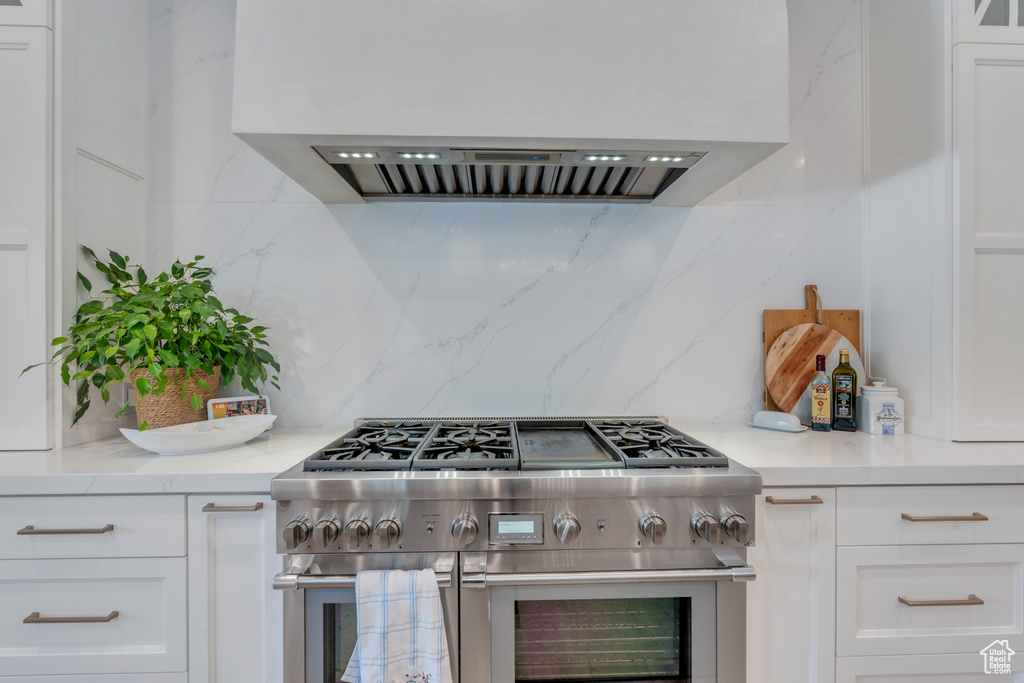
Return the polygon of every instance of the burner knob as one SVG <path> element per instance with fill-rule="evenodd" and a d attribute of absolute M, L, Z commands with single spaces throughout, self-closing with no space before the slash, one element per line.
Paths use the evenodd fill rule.
<path fill-rule="evenodd" d="M 382 521 L 377 524 L 374 530 L 374 535 L 378 549 L 383 550 L 388 548 L 396 542 L 401 534 L 401 528 L 397 521 L 388 519 Z"/>
<path fill-rule="evenodd" d="M 368 523 L 361 519 L 354 519 L 349 521 L 342 533 L 343 545 L 347 550 L 354 550 L 360 547 L 369 538 L 370 530 Z"/>
<path fill-rule="evenodd" d="M 667 528 L 665 520 L 659 516 L 654 514 L 649 514 L 641 519 L 640 525 L 642 533 L 656 545 L 661 545 Z"/>
<path fill-rule="evenodd" d="M 476 520 L 472 517 L 467 515 L 457 518 L 453 523 L 451 531 L 454 538 L 460 548 L 464 548 L 476 540 L 479 532 L 479 528 Z"/>
<path fill-rule="evenodd" d="M 577 538 L 580 533 L 581 527 L 579 520 L 573 515 L 567 513 L 558 517 L 554 523 L 554 530 L 557 537 L 562 544 L 568 544 Z"/>
<path fill-rule="evenodd" d="M 288 550 L 293 550 L 304 543 L 309 537 L 310 533 L 310 529 L 306 520 L 302 518 L 295 518 L 287 523 L 283 530 L 283 534 L 285 545 Z"/>
<path fill-rule="evenodd" d="M 715 517 L 705 514 L 705 515 L 695 518 L 693 522 L 693 527 L 698 536 L 702 538 L 710 544 L 715 545 L 719 544 L 720 530 L 720 526 L 718 521 Z"/>
<path fill-rule="evenodd" d="M 749 525 L 746 519 L 738 514 L 733 514 L 728 516 L 723 520 L 722 525 L 727 535 L 733 538 L 740 544 L 746 546 L 749 541 Z"/>
<path fill-rule="evenodd" d="M 314 539 L 321 549 L 326 549 L 335 542 L 339 534 L 339 528 L 336 520 L 331 518 L 323 518 L 317 522 L 313 530 Z"/>

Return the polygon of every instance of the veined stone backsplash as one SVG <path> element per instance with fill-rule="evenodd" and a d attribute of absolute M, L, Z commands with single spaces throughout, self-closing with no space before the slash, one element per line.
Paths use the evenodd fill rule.
<path fill-rule="evenodd" d="M 230 133 L 234 6 L 230 0 L 186 1 L 153 0 L 150 18 L 150 148 L 148 262 L 156 269 L 201 252 L 216 269 L 215 287 L 221 298 L 268 326 L 272 351 L 282 364 L 281 392 L 268 388 L 272 406 L 284 425 L 347 424 L 359 416 L 660 414 L 682 426 L 689 422 L 744 422 L 762 406 L 762 308 L 802 308 L 804 284 L 817 283 L 829 308 L 862 308 L 861 181 L 860 6 L 854 1 L 790 0 L 792 143 L 699 206 L 691 209 L 592 204 L 455 203 L 322 205 Z"/>

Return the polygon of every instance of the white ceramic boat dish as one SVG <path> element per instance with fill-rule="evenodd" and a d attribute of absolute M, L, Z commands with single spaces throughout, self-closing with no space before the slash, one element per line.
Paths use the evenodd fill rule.
<path fill-rule="evenodd" d="M 789 432 L 800 432 L 805 431 L 810 428 L 801 424 L 797 415 L 778 411 L 758 411 L 755 415 L 753 419 L 749 424 L 754 427 Z"/>
<path fill-rule="evenodd" d="M 243 444 L 259 435 L 272 425 L 277 415 L 245 415 L 191 423 L 143 431 L 121 428 L 121 433 L 135 445 L 161 455 L 172 455 L 219 450 Z"/>

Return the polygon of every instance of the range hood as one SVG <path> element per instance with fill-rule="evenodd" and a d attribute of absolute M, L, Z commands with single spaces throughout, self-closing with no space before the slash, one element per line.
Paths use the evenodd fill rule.
<path fill-rule="evenodd" d="M 238 0 L 232 131 L 324 203 L 384 201 L 570 201 L 633 202 L 691 207 L 788 142 L 788 33 L 784 0 L 337 0 Z"/>

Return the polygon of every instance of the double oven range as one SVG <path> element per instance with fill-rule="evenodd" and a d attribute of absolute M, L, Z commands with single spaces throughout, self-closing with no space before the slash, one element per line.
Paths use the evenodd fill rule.
<path fill-rule="evenodd" d="M 746 562 L 746 547 L 754 542 L 754 496 L 761 491 L 761 476 L 654 417 L 365 419 L 332 444 L 274 479 L 271 491 L 277 503 L 278 549 L 284 556 L 284 571 L 275 578 L 274 587 L 285 591 L 285 683 L 337 683 L 356 641 L 355 574 L 366 569 L 433 569 L 438 581 L 455 680 L 462 683 L 647 682 L 737 683 L 745 680 L 745 583 L 755 576 Z"/>

